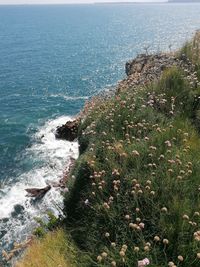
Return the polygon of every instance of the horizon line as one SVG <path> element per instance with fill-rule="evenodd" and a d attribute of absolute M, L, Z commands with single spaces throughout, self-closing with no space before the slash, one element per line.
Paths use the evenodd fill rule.
<path fill-rule="evenodd" d="M 35 3 L 15 3 L 17 4 L 11 3 L 0 3 L 0 6 L 30 6 L 35 5 L 33 6 L 42 5 L 87 5 L 104 4 L 162 4 L 171 3 L 167 0 L 165 1 L 160 2 L 156 1 L 150 1 L 152 2 L 145 1 L 139 2 L 135 1 L 117 2 L 119 1 L 110 2 L 112 1 L 104 2 L 82 2 L 76 3 L 78 2 L 72 3 L 74 2 L 68 3 Z"/>

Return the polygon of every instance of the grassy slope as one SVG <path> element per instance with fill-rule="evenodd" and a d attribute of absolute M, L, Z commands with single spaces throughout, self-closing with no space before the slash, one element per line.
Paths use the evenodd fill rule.
<path fill-rule="evenodd" d="M 45 237 L 44 239 L 40 240 L 39 239 L 34 241 L 34 242 L 26 252 L 26 253 L 22 261 L 18 262 L 15 267 L 56 267 L 60 266 L 65 267 L 75 267 L 74 258 L 76 252 L 74 250 L 67 240 L 63 230 L 58 230 L 54 232 L 49 232 Z"/>
<path fill-rule="evenodd" d="M 200 232 L 200 175 L 200 152 L 199 125 L 200 105 L 199 100 L 200 88 L 191 88 L 181 70 L 173 68 L 166 71 L 160 81 L 145 88 L 130 89 L 110 99 L 95 98 L 87 107 L 87 116 L 80 126 L 79 137 L 81 155 L 78 160 L 74 169 L 73 174 L 76 178 L 70 186 L 70 194 L 65 197 L 66 226 L 78 248 L 82 253 L 76 258 L 77 266 L 125 266 L 130 267 L 137 266 L 137 261 L 146 257 L 150 259 L 152 267 L 166 267 L 170 261 L 172 266 L 195 267 L 200 266 L 200 241 Z M 183 50 L 197 66 L 197 71 L 199 74 L 200 59 L 198 47 L 199 42 L 195 41 L 185 46 Z M 46 249 L 41 249 L 40 255 L 46 255 Z M 85 252 L 89 256 L 81 260 Z M 30 266 L 38 266 L 34 265 L 19 265 L 19 267 Z M 45 263 L 39 266 L 52 266 Z M 34 256 L 34 251 L 28 254 Z M 73 265 L 60 265 L 64 266 L 75 266 Z M 65 248 L 62 253 L 66 253 Z M 71 261 L 70 256 L 67 261 Z"/>

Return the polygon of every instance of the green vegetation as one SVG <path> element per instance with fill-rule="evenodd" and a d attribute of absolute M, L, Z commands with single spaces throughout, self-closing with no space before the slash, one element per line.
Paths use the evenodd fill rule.
<path fill-rule="evenodd" d="M 198 78 L 200 78 L 200 31 L 198 31 L 191 42 L 187 42 L 183 47 L 180 52 L 186 55 L 190 60 L 196 67 L 196 71 L 197 71 Z"/>
<path fill-rule="evenodd" d="M 62 265 L 60 266 L 115 267 L 136 267 L 145 265 L 138 265 L 138 261 L 149 258 L 151 267 L 196 267 L 200 266 L 200 138 L 199 134 L 200 126 L 200 105 L 199 101 L 200 91 L 199 85 L 192 87 L 187 78 L 187 73 L 177 68 L 172 68 L 165 71 L 160 80 L 145 87 L 130 88 L 110 98 L 95 98 L 86 105 L 85 110 L 87 115 L 82 122 L 79 130 L 80 156 L 71 175 L 74 176 L 69 182 L 70 193 L 66 194 L 64 211 L 66 215 L 65 228 L 73 241 L 66 242 L 77 249 L 67 250 L 64 245 L 62 258 L 67 258 L 69 262 L 76 262 L 77 265 Z M 187 44 L 182 50 L 196 65 L 197 72 L 199 73 L 200 59 L 199 52 L 194 58 L 193 53 L 196 41 Z M 47 264 L 39 265 L 19 265 L 20 267 L 29 266 L 52 266 Z M 72 261 L 70 255 L 74 255 Z"/>
<path fill-rule="evenodd" d="M 47 213 L 48 218 L 47 222 L 45 222 L 40 218 L 35 218 L 36 222 L 40 225 L 34 230 L 33 234 L 38 237 L 44 237 L 45 235 L 48 231 L 52 231 L 56 229 L 60 224 L 61 221 L 55 216 L 50 212 Z"/>

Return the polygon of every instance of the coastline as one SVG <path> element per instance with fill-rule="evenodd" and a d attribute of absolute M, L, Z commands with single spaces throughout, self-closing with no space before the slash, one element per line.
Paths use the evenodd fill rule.
<path fill-rule="evenodd" d="M 95 147 L 93 144 L 89 145 L 88 137 L 93 140 L 96 133 L 94 129 L 96 127 L 95 122 L 98 121 L 98 112 L 106 109 L 105 105 L 108 101 L 107 97 L 103 98 L 100 96 L 96 96 L 89 101 L 81 112 L 77 120 L 83 120 L 81 123 L 81 129 L 77 132 L 77 136 L 79 139 L 81 154 L 77 161 L 72 164 L 63 182 L 67 182 L 66 177 L 71 174 L 76 176 L 77 181 L 74 181 L 74 185 L 71 187 L 72 191 L 71 195 L 65 201 L 65 212 L 68 216 L 66 224 L 69 226 L 74 223 L 80 227 L 79 223 L 74 221 L 78 221 L 82 215 L 87 217 L 88 207 L 95 204 L 89 204 L 93 202 L 96 194 L 100 194 L 99 201 L 102 197 L 101 192 L 107 184 L 104 180 L 105 175 L 102 170 L 100 172 L 96 171 L 95 166 L 96 157 L 90 157 L 94 150 L 95 152 Z M 184 56 L 182 51 L 178 56 L 162 54 L 163 55 L 139 55 L 137 58 L 126 64 L 127 78 L 119 83 L 116 88 L 116 94 L 110 97 L 115 99 L 116 103 L 120 102 L 120 107 L 125 109 L 126 103 L 121 103 L 130 101 L 130 99 L 126 100 L 122 100 L 127 93 L 129 97 L 129 92 L 130 88 L 133 91 L 143 87 L 150 89 L 151 85 L 159 83 L 162 76 L 169 70 L 174 71 L 178 68 L 180 72 L 184 72 L 188 75 L 183 80 L 188 83 L 189 88 L 192 90 L 200 85 L 197 75 L 195 73 L 195 69 L 193 64 L 188 58 Z M 166 112 L 170 108 L 169 118 L 173 117 L 176 113 L 173 100 L 172 98 L 169 106 L 163 107 L 163 103 L 159 102 L 157 103 L 152 93 L 146 105 L 156 109 L 157 112 Z M 108 149 L 112 151 L 116 150 L 117 156 L 119 153 L 119 163 L 122 164 L 122 162 L 126 160 L 128 152 L 126 150 L 123 143 L 125 142 L 128 147 L 131 141 L 130 142 L 129 137 L 125 137 L 125 141 L 119 142 L 122 144 L 107 145 Z M 88 176 L 91 178 L 93 183 L 98 185 L 98 191 L 92 191 L 92 197 L 87 190 L 85 191 L 85 186 L 87 189 L 87 184 L 84 183 L 89 183 Z M 108 202 L 103 202 L 103 208 L 108 212 L 111 208 L 113 200 L 111 195 Z M 97 262 L 99 262 L 99 267 L 104 258 L 109 257 L 104 253 L 108 254 L 107 250 L 97 256 Z M 115 181 L 122 181 L 119 172 L 123 170 L 114 169 L 112 174 L 115 179 L 120 179 Z M 147 222 L 141 222 L 141 220 L 134 225 L 140 228 L 135 230 L 143 231 L 143 227 Z M 135 227 L 131 224 L 135 224 L 130 221 L 130 215 L 126 214 L 130 229 Z M 84 158 L 84 154 L 87 150 L 89 146 L 87 158 L 82 167 L 81 162 Z M 136 150 L 133 150 L 131 155 L 134 157 L 140 157 L 140 153 Z M 137 190 L 144 190 L 141 185 L 137 188 L 135 180 L 133 190 L 137 192 Z M 127 248 L 120 251 L 122 260 L 124 259 L 124 261 Z M 120 189 L 120 183 L 116 182 L 114 191 L 118 192 Z M 168 149 L 173 145 L 171 140 L 167 143 Z M 105 232 L 106 238 L 110 238 L 111 232 Z M 90 118 L 91 114 L 96 116 L 93 122 Z M 79 174 L 85 185 L 79 184 L 80 180 Z M 78 206 L 74 203 L 73 203 L 74 197 L 79 199 L 76 199 Z M 162 132 L 162 128 L 158 127 L 156 123 L 157 130 L 159 128 L 158 132 Z M 150 182 L 144 187 L 152 187 Z M 150 193 L 153 197 L 155 193 L 154 189 Z M 115 266 L 116 261 L 112 261 L 112 266 Z M 157 149 L 153 146 L 152 146 L 152 151 Z M 73 204 L 71 207 L 67 206 L 69 203 Z M 146 252 L 149 252 L 150 248 L 146 248 Z M 114 127 L 110 128 L 112 134 Z M 151 166 L 155 171 L 157 169 L 157 165 L 155 168 Z M 114 109 L 114 105 L 111 105 L 111 109 Z M 95 171 L 91 175 L 91 169 Z M 77 214 L 81 211 L 84 214 Z M 99 134 L 104 134 L 101 130 Z M 84 197 L 88 194 L 89 198 Z M 71 226 L 72 229 L 77 226 Z M 133 161 L 133 165 L 137 163 Z M 80 188 L 76 188 L 77 184 Z M 75 235 L 73 239 L 77 239 Z M 81 197 L 78 196 L 83 193 Z M 197 38 L 198 37 L 199 33 L 197 33 Z M 85 123 L 88 127 L 84 126 Z M 159 64 L 157 61 L 159 58 Z M 134 96 L 136 94 L 132 92 Z M 145 127 L 148 127 L 147 123 Z M 175 137 L 179 139 L 179 136 Z M 190 167 L 188 171 L 191 171 Z M 147 247 L 151 247 L 148 244 Z M 134 262 L 133 258 L 131 262 Z M 79 205 L 82 206 L 80 209 Z M 146 139 L 147 143 L 148 139 Z M 84 215 L 85 211 L 86 215 Z M 163 239 L 163 241 L 167 239 Z"/>

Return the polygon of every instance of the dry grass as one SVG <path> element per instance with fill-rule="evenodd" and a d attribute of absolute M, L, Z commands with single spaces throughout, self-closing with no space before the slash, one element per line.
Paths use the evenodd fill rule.
<path fill-rule="evenodd" d="M 54 232 L 49 232 L 43 239 L 39 240 L 35 240 L 28 250 L 26 252 L 22 260 L 15 265 L 15 267 L 73 267 L 77 266 L 73 263 L 73 256 L 74 252 L 72 248 L 66 243 L 67 239 L 63 230 L 58 230 Z"/>

